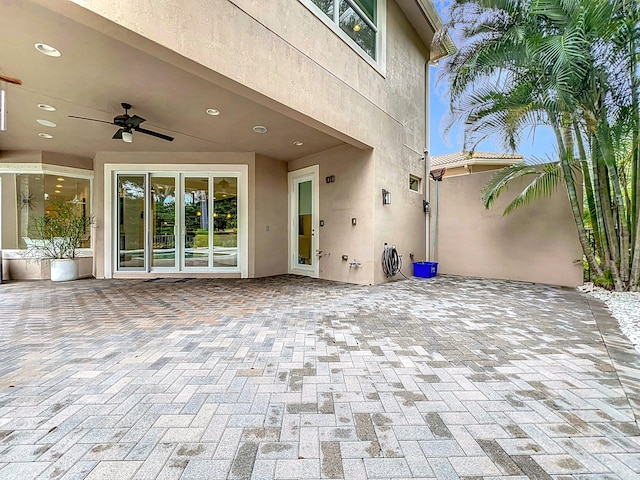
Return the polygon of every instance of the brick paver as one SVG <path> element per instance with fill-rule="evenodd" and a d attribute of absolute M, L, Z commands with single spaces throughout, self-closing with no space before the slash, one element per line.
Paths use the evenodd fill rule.
<path fill-rule="evenodd" d="M 445 277 L 406 280 L 373 287 L 348 285 L 290 276 L 254 280 L 172 279 L 158 280 L 87 280 L 65 283 L 17 282 L 0 285 L 0 479 L 225 479 L 413 478 L 446 479 L 640 479 L 640 360 L 601 305 L 572 290 L 524 283 Z"/>

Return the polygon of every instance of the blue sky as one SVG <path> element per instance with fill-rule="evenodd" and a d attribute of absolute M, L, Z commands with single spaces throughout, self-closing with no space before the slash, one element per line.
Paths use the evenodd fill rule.
<path fill-rule="evenodd" d="M 450 131 L 446 138 L 442 133 L 444 126 L 441 121 L 447 114 L 449 102 L 445 82 L 441 82 L 436 85 L 439 72 L 438 67 L 431 67 L 430 83 L 431 101 L 430 123 L 431 151 L 432 156 L 439 155 L 461 151 L 463 147 L 463 130 L 458 126 Z M 527 158 L 533 157 L 544 158 L 553 154 L 555 142 L 552 133 L 544 128 L 538 128 L 533 137 L 525 137 L 520 147 L 515 153 L 523 154 Z M 500 139 L 496 138 L 486 140 L 477 146 L 475 151 L 503 153 L 510 153 L 502 147 Z M 434 0 L 435 5 L 443 21 L 448 19 L 447 9 L 450 2 L 446 0 Z M 456 34 L 451 32 L 455 42 Z"/>

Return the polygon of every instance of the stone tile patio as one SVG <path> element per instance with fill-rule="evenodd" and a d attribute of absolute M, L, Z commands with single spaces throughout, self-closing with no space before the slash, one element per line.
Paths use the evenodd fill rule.
<path fill-rule="evenodd" d="M 0 285 L 0 479 L 308 479 L 331 478 L 360 479 L 420 478 L 455 479 L 640 479 L 640 360 L 602 305 L 575 291 L 532 284 L 447 277 L 405 280 L 372 288 L 288 276 L 256 280 L 90 280 L 65 283 L 23 282 Z"/>

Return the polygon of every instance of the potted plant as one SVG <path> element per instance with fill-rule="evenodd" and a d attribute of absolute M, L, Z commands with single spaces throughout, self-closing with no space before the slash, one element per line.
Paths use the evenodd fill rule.
<path fill-rule="evenodd" d="M 72 202 L 59 202 L 48 209 L 44 215 L 33 218 L 30 233 L 33 237 L 24 239 L 27 246 L 24 256 L 37 261 L 49 261 L 51 266 L 51 281 L 62 281 L 73 280 L 79 278 L 78 255 L 78 250 L 90 236 L 90 230 L 94 223 L 93 217 L 86 214 L 79 204 Z"/>

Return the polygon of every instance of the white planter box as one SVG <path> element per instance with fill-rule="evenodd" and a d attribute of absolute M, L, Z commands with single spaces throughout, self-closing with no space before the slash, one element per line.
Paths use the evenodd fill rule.
<path fill-rule="evenodd" d="M 64 281 L 75 280 L 79 278 L 79 268 L 78 261 L 74 259 L 55 259 L 51 261 L 51 281 Z"/>

